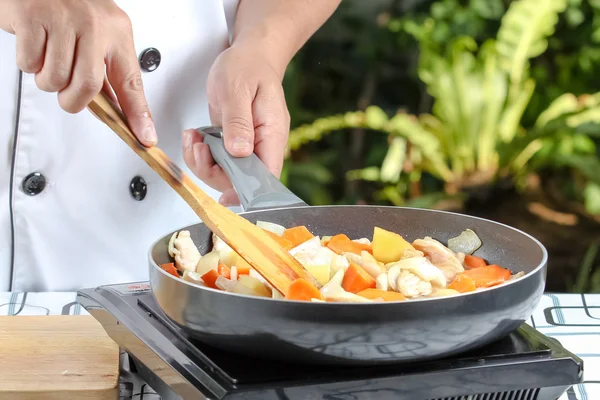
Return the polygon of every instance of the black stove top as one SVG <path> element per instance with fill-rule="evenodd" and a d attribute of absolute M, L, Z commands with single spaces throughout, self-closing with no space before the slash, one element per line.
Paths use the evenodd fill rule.
<path fill-rule="evenodd" d="M 486 347 L 447 359 L 416 363 L 370 367 L 350 367 L 290 364 L 247 357 L 211 347 L 186 335 L 162 313 L 151 294 L 149 286 L 146 282 L 108 286 L 80 291 L 77 300 L 103 324 L 109 335 L 132 356 L 139 373 L 164 399 L 246 399 L 357 400 L 361 399 L 452 400 L 557 400 L 571 385 L 581 382 L 583 367 L 581 359 L 564 349 L 556 339 L 547 337 L 525 324 L 513 333 Z"/>

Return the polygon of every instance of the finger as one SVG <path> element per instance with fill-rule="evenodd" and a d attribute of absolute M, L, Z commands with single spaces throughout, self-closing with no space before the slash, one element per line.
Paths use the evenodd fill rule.
<path fill-rule="evenodd" d="M 103 85 L 101 91 L 107 95 L 115 104 L 119 104 L 116 96 L 106 76 L 104 78 Z"/>
<path fill-rule="evenodd" d="M 219 199 L 219 203 L 227 207 L 236 206 L 240 205 L 240 201 L 238 196 L 234 189 L 230 187 L 230 189 L 225 190 Z"/>
<path fill-rule="evenodd" d="M 104 49 L 97 36 L 89 35 L 85 35 L 78 40 L 76 46 L 72 77 L 69 85 L 58 94 L 58 100 L 61 107 L 68 112 L 73 113 L 77 113 L 84 109 L 101 90 L 104 82 Z"/>
<path fill-rule="evenodd" d="M 282 169 L 285 149 L 289 133 L 290 119 L 286 104 L 282 87 L 278 84 L 271 87 L 263 86 L 259 87 L 253 106 L 253 111 L 254 119 L 257 124 L 255 129 L 256 133 L 256 137 L 255 152 L 267 167 L 272 174 L 279 178 Z"/>
<path fill-rule="evenodd" d="M 233 157 L 245 157 L 250 155 L 254 148 L 254 126 L 252 114 L 252 97 L 246 93 L 238 92 L 229 92 L 224 98 L 221 104 L 222 124 L 225 148 Z"/>
<path fill-rule="evenodd" d="M 74 31 L 64 26 L 57 25 L 47 32 L 47 42 L 45 51 L 45 55 L 42 68 L 35 76 L 35 80 L 38 87 L 42 90 L 48 92 L 58 92 L 65 88 L 70 82 L 76 42 L 76 36 Z"/>
<path fill-rule="evenodd" d="M 44 63 L 44 58 L 47 38 L 46 31 L 41 24 L 27 23 L 17 25 L 16 32 L 16 62 L 19 69 L 24 72 L 33 74 L 40 71 Z"/>
<path fill-rule="evenodd" d="M 183 132 L 182 137 L 182 150 L 183 158 L 185 163 L 192 172 L 196 175 L 196 162 L 194 156 L 193 150 L 193 146 L 195 143 L 202 142 L 202 137 L 193 129 L 188 129 Z M 203 177 L 197 176 L 201 179 Z"/>
<path fill-rule="evenodd" d="M 150 147 L 156 144 L 158 139 L 154 125 L 145 96 L 139 64 L 136 57 L 132 39 L 130 38 L 122 43 L 118 43 L 110 51 L 107 58 L 107 74 L 109 82 L 114 90 L 122 110 L 126 117 L 133 132 L 141 143 L 146 146 Z"/>
<path fill-rule="evenodd" d="M 184 131 L 182 143 L 184 161 L 190 170 L 201 180 L 214 189 L 222 192 L 232 186 L 222 168 L 216 164 L 213 159 L 208 146 L 203 143 L 201 135 L 194 129 Z"/>

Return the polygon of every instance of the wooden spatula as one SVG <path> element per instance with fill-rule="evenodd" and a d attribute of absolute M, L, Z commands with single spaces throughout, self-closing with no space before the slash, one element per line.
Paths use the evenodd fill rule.
<path fill-rule="evenodd" d="M 290 283 L 301 277 L 319 288 L 320 284 L 303 266 L 263 230 L 220 204 L 209 196 L 202 190 L 157 146 L 148 148 L 140 143 L 129 128 L 121 111 L 104 93 L 100 93 L 89 105 L 89 109 L 102 121 L 107 125 L 177 192 L 189 205 L 212 232 L 216 234 L 268 281 L 271 285 L 283 295 L 287 296 Z"/>

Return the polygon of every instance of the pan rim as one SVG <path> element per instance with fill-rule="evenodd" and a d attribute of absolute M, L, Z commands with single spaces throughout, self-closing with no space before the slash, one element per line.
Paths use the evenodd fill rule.
<path fill-rule="evenodd" d="M 353 302 L 317 302 L 270 298 L 227 292 L 221 290 L 199 285 L 173 276 L 159 267 L 152 257 L 152 252 L 156 245 L 168 237 L 164 235 L 152 243 L 148 252 L 148 256 L 151 266 L 172 280 L 177 279 L 178 283 L 224 295 L 238 297 L 242 299 L 251 299 L 255 301 L 274 301 L 280 303 L 290 303 L 298 305 L 303 304 L 304 307 L 313 306 L 319 307 L 352 306 L 392 306 L 400 304 L 407 304 L 463 298 L 508 287 L 536 274 L 547 266 L 548 252 L 544 245 L 537 239 L 524 231 L 503 223 L 479 217 L 449 211 L 397 206 L 355 205 L 336 205 L 308 206 L 294 207 L 276 207 L 263 210 L 249 211 L 237 213 L 241 216 L 254 214 L 269 211 L 280 211 L 291 210 L 339 208 L 360 208 L 406 210 L 442 214 L 480 221 L 492 224 L 506 228 L 533 241 L 542 252 L 542 260 L 535 268 L 520 278 L 495 286 L 474 291 L 451 296 L 421 298 L 401 301 L 357 303 Z M 193 226 L 206 225 L 201 221 L 198 223 L 188 224 L 172 231 L 168 235 Z"/>

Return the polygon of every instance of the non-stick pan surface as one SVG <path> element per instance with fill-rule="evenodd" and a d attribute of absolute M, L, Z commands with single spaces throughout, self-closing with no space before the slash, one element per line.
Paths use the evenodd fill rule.
<path fill-rule="evenodd" d="M 455 296 L 390 303 L 317 303 L 270 299 L 233 294 L 195 285 L 167 274 L 157 264 L 171 262 L 167 249 L 172 232 L 159 239 L 150 250 L 150 282 L 155 299 L 167 316 L 188 333 L 208 344 L 228 350 L 249 355 L 303 363 L 364 364 L 394 363 L 445 357 L 485 345 L 513 331 L 528 319 L 540 300 L 544 290 L 547 256 L 545 248 L 534 238 L 513 228 L 487 220 L 448 212 L 394 207 L 354 206 L 297 207 L 301 201 L 272 179 L 265 185 L 264 167 L 254 158 L 227 160 L 220 140 L 213 137 L 214 131 L 204 128 L 205 139 L 216 159 L 230 175 L 245 209 L 256 208 L 279 201 L 295 206 L 247 212 L 240 214 L 252 222 L 260 220 L 287 226 L 305 225 L 316 235 L 322 236 L 343 233 L 352 238 L 372 237 L 374 226 L 401 233 L 408 241 L 429 236 L 444 243 L 467 228 L 474 230 L 484 243 L 475 254 L 515 272 L 525 271 L 525 277 L 492 288 Z M 211 249 L 211 232 L 201 223 L 186 227 L 203 254 Z M 253 164 L 251 177 L 244 162 Z M 245 169 L 243 186 L 237 180 Z"/>

